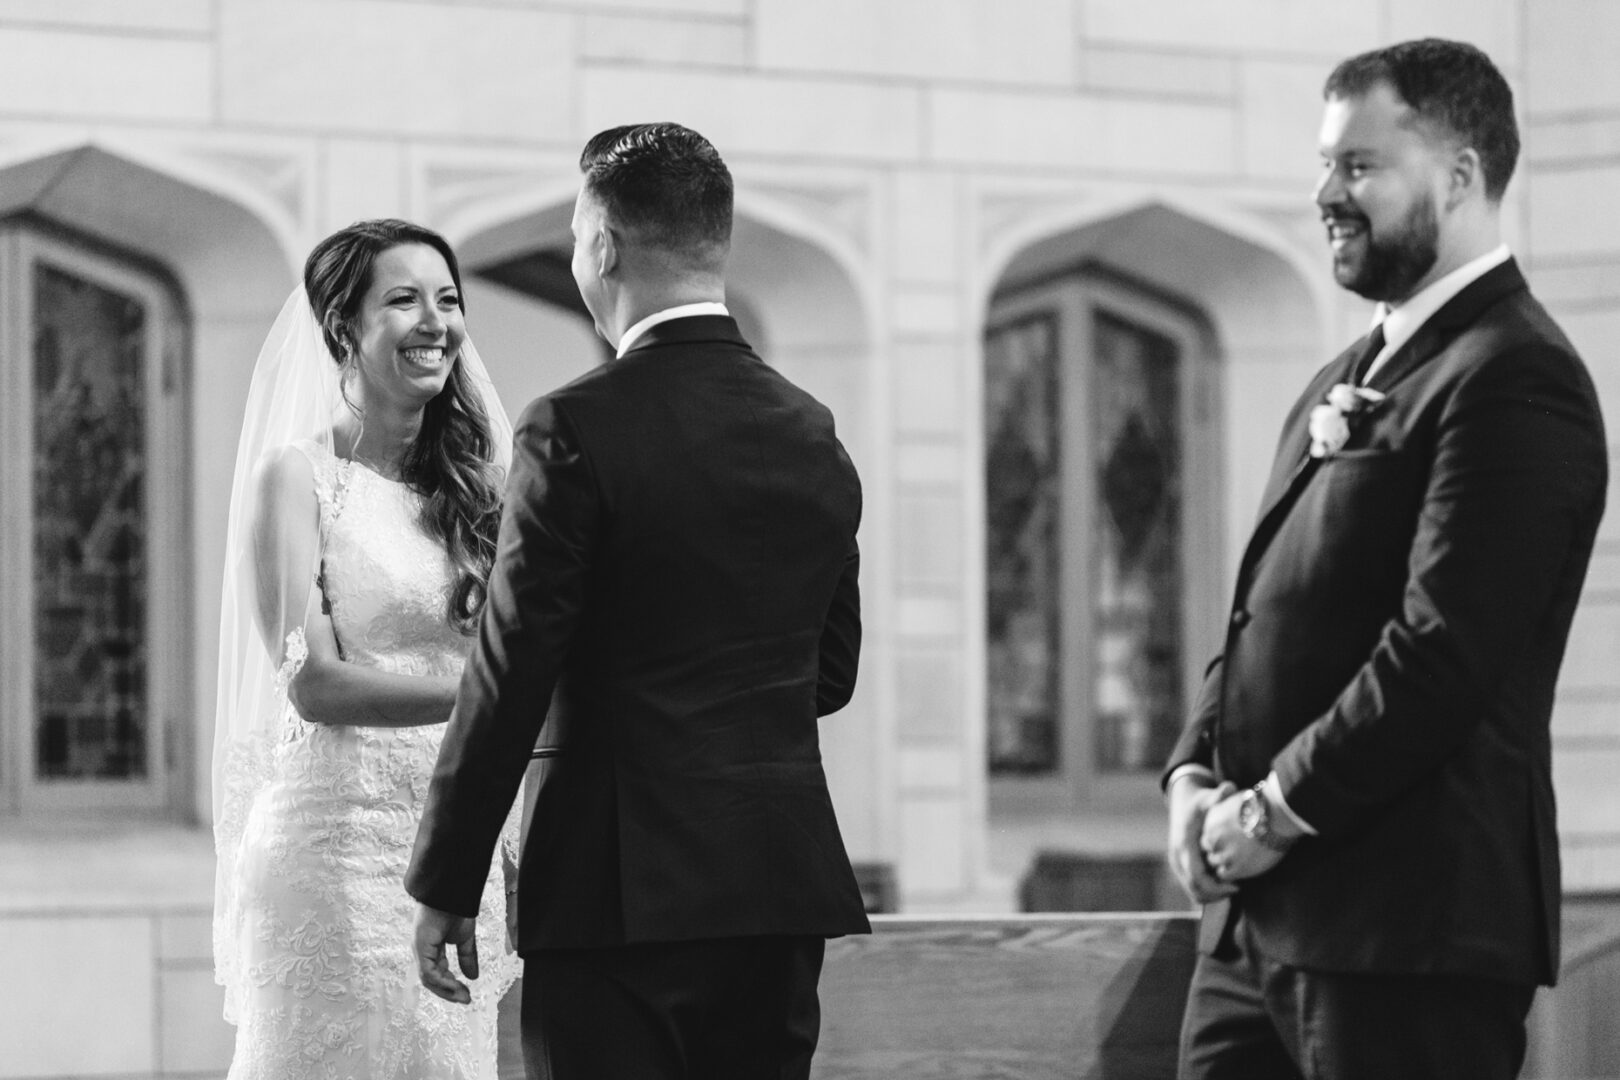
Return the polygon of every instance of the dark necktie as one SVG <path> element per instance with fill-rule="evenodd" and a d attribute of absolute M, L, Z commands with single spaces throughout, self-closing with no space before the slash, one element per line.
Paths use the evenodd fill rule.
<path fill-rule="evenodd" d="M 1364 384 L 1371 364 L 1383 349 L 1385 344 L 1383 324 L 1381 321 L 1370 333 L 1366 343 L 1352 370 L 1351 386 L 1360 386 Z"/>

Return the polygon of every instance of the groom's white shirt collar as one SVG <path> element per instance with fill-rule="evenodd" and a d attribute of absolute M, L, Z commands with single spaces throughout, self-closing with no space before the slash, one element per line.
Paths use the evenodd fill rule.
<path fill-rule="evenodd" d="M 678 318 L 701 315 L 729 315 L 729 311 L 723 302 L 697 302 L 663 309 L 647 316 L 633 324 L 621 337 L 617 346 L 616 357 L 622 357 L 642 335 L 658 324 Z"/>
<path fill-rule="evenodd" d="M 1448 273 L 1399 305 L 1380 302 L 1376 306 L 1371 326 L 1384 326 L 1385 345 L 1368 369 L 1362 380 L 1363 384 L 1444 305 L 1470 284 L 1511 257 L 1509 249 L 1505 243 Z"/>

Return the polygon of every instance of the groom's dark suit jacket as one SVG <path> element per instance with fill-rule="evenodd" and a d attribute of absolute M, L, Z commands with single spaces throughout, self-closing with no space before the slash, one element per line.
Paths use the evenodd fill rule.
<path fill-rule="evenodd" d="M 818 745 L 818 717 L 844 707 L 853 691 L 860 639 L 856 535 L 862 492 L 827 409 L 759 360 L 727 316 L 695 316 L 655 325 L 624 356 L 533 402 L 521 418 L 488 602 L 437 766 L 406 886 L 415 898 L 449 913 L 474 914 L 496 840 L 537 740 L 559 750 L 542 779 L 520 863 L 520 951 L 773 934 L 833 936 L 870 929 L 830 801 Z"/>
<path fill-rule="evenodd" d="M 1235 900 L 1206 907 L 1203 945 L 1211 948 L 1237 909 L 1248 919 L 1261 954 L 1283 964 L 1326 971 L 1465 974 L 1528 983 L 1553 981 L 1557 971 L 1560 883 L 1549 726 L 1556 679 L 1603 506 L 1607 479 L 1607 444 L 1591 379 L 1571 345 L 1530 293 L 1515 262 L 1490 270 L 1439 309 L 1367 384 L 1388 398 L 1355 423 L 1345 449 L 1321 462 L 1308 458 L 1308 416 L 1333 384 L 1350 381 L 1355 347 L 1318 373 L 1288 418 L 1257 528 L 1242 558 L 1223 655 L 1213 664 L 1169 768 L 1199 761 L 1240 786 L 1256 784 L 1274 767 L 1290 807 L 1321 833 L 1300 842 L 1273 871 L 1244 884 Z"/>

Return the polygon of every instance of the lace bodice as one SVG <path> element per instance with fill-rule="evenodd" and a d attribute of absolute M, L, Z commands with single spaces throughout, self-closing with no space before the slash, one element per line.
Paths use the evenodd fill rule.
<path fill-rule="evenodd" d="M 458 675 L 471 641 L 448 625 L 445 612 L 453 581 L 453 566 L 442 545 L 424 531 L 419 522 L 421 498 L 402 483 L 388 480 L 366 467 L 336 458 L 329 451 L 312 443 L 302 447 L 314 466 L 323 544 L 323 582 L 343 656 L 347 661 L 403 674 Z"/>
<path fill-rule="evenodd" d="M 238 768 L 263 770 L 263 783 L 239 785 L 257 792 L 246 811 L 235 869 L 240 910 L 228 924 L 240 965 L 228 998 L 237 1012 L 238 1042 L 229 1080 L 494 1080 L 496 1004 L 516 975 L 517 959 L 505 950 L 505 897 L 499 860 L 490 868 L 477 924 L 481 970 L 471 1006 L 449 1005 L 420 989 L 412 947 L 414 904 L 402 883 L 445 725 L 394 728 L 306 721 L 284 703 L 284 728 L 262 755 L 244 747 Z M 319 513 L 323 585 L 344 662 L 410 675 L 457 676 L 472 643 L 445 619 L 454 568 L 443 548 L 420 524 L 421 498 L 407 488 L 312 443 L 296 444 L 313 465 Z M 280 684 L 284 688 L 308 653 L 297 631 L 290 638 Z M 516 812 L 502 845 L 515 858 Z"/>

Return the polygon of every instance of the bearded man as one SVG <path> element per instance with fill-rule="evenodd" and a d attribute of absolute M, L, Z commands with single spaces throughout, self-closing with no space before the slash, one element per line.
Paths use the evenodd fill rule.
<path fill-rule="evenodd" d="M 1500 236 L 1501 204 L 1519 149 L 1510 87 L 1482 51 L 1433 39 L 1395 45 L 1344 60 L 1327 80 L 1316 193 L 1338 284 L 1378 303 L 1374 330 L 1317 373 L 1287 419 L 1255 531 L 1241 560 L 1225 640 L 1166 770 L 1172 869 L 1204 907 L 1199 959 L 1183 1024 L 1181 1076 L 1201 1079 L 1509 1078 L 1525 1057 L 1525 1019 L 1536 988 L 1557 976 L 1560 887 L 1549 728 L 1555 683 L 1606 496 L 1608 450 L 1593 384 L 1574 348 L 1535 299 Z"/>

